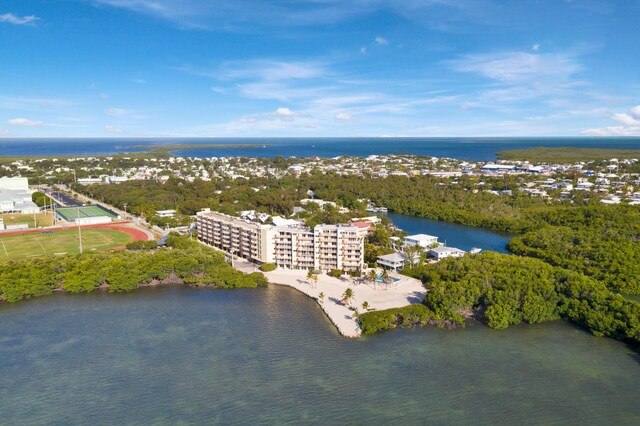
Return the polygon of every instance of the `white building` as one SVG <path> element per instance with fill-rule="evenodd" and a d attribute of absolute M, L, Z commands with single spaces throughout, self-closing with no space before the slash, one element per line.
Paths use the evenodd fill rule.
<path fill-rule="evenodd" d="M 101 178 L 79 178 L 78 180 L 77 178 L 77 183 L 84 185 L 99 184 L 103 183 L 103 179 Z"/>
<path fill-rule="evenodd" d="M 398 252 L 390 254 L 382 255 L 377 257 L 377 263 L 381 266 L 386 269 L 397 270 L 403 269 L 406 261 L 407 261 L 407 257 L 405 254 Z"/>
<path fill-rule="evenodd" d="M 434 258 L 439 261 L 440 260 L 449 257 L 462 257 L 465 253 L 464 251 L 454 247 L 447 247 L 441 246 L 443 247 L 436 247 L 427 251 L 427 255 Z"/>
<path fill-rule="evenodd" d="M 171 218 L 175 217 L 176 211 L 177 210 L 159 210 L 155 212 L 156 216 L 163 218 L 168 217 L 166 218 Z"/>
<path fill-rule="evenodd" d="M 0 213 L 15 213 L 28 214 L 40 212 L 40 209 L 32 200 L 32 195 L 33 191 L 28 188 L 28 178 L 16 177 L 12 178 L 4 177 L 0 179 Z"/>
<path fill-rule="evenodd" d="M 439 244 L 438 242 L 438 238 L 439 237 L 425 234 L 418 234 L 409 236 L 403 238 L 404 246 L 413 246 L 417 245 L 424 249 L 432 247 Z"/>
<path fill-rule="evenodd" d="M 347 225 L 318 225 L 312 229 L 298 225 L 294 226 L 279 226 L 262 224 L 216 212 L 205 211 L 197 213 L 198 229 L 198 238 L 204 243 L 257 263 L 274 263 L 281 267 L 291 269 L 349 270 L 362 269 L 364 265 L 364 237 L 366 233 L 356 227 Z"/>

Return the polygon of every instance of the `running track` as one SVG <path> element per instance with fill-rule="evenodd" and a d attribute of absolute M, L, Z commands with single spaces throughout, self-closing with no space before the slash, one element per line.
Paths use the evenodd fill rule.
<path fill-rule="evenodd" d="M 118 223 L 89 225 L 81 226 L 82 229 L 97 228 L 110 229 L 127 233 L 132 236 L 132 242 L 142 240 L 144 241 L 149 240 L 147 234 L 143 231 L 129 225 L 129 222 L 116 222 Z M 77 229 L 77 226 L 67 226 L 63 227 L 51 227 L 13 231 L 0 231 L 0 238 L 5 235 L 17 235 L 35 233 L 40 233 L 48 231 L 54 231 L 68 229 Z"/>

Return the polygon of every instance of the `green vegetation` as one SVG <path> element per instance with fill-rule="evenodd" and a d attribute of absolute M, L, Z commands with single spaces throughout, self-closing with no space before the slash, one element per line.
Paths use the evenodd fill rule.
<path fill-rule="evenodd" d="M 436 319 L 436 314 L 422 304 L 414 304 L 401 308 L 395 308 L 379 311 L 371 311 L 360 314 L 359 319 L 362 333 L 368 335 L 399 326 L 404 327 L 411 327 L 428 325 L 445 326 L 447 321 Z"/>
<path fill-rule="evenodd" d="M 126 248 L 132 250 L 152 250 L 157 248 L 159 243 L 155 240 L 149 240 L 145 241 L 143 240 L 139 240 L 137 241 L 126 244 Z"/>
<path fill-rule="evenodd" d="M 414 270 L 414 276 L 421 277 L 428 290 L 423 303 L 425 309 L 412 306 L 399 309 L 365 313 L 360 316 L 363 333 L 368 334 L 399 325 L 406 326 L 447 323 L 464 325 L 465 318 L 476 318 L 485 322 L 490 328 L 501 329 L 524 322 L 535 323 L 564 318 L 587 328 L 595 335 L 604 335 L 630 343 L 636 347 L 640 346 L 640 304 L 630 301 L 606 288 L 604 284 L 587 276 L 550 265 L 537 259 L 488 252 L 478 255 L 444 260 L 434 265 L 426 265 L 420 270 Z"/>
<path fill-rule="evenodd" d="M 512 239 L 507 247 L 515 254 L 539 258 L 552 265 L 579 272 L 601 281 L 610 288 L 618 292 L 632 294 L 640 294 L 640 210 L 634 206 L 612 206 L 590 205 L 549 209 L 535 218 L 538 227 Z"/>
<path fill-rule="evenodd" d="M 273 263 L 265 263 L 260 266 L 260 270 L 264 272 L 270 272 L 276 269 L 277 267 L 277 265 Z"/>
<path fill-rule="evenodd" d="M 120 185 L 94 185 L 84 189 L 95 198 L 103 198 L 119 207 L 126 202 L 133 213 L 149 216 L 159 209 L 176 208 L 184 215 L 194 214 L 204 207 L 231 214 L 252 209 L 270 214 L 290 215 L 300 199 L 306 198 L 309 188 L 321 199 L 337 202 L 352 209 L 349 214 L 340 214 L 332 210 L 305 213 L 309 224 L 319 221 L 327 223 L 345 222 L 348 218 L 366 215 L 360 198 L 370 198 L 375 204 L 388 207 L 393 212 L 518 234 L 509 247 L 515 253 L 540 258 L 554 265 L 578 271 L 603 281 L 613 290 L 640 295 L 640 208 L 626 205 L 603 205 L 595 199 L 581 202 L 550 202 L 518 192 L 520 177 L 507 176 L 498 178 L 465 176 L 445 184 L 439 178 L 420 176 L 411 178 L 392 176 L 385 179 L 375 179 L 327 174 L 285 178 L 278 180 L 260 178 L 239 182 L 228 180 L 206 182 L 197 180 L 193 182 L 171 179 L 167 183 L 127 182 Z M 365 248 L 365 262 L 374 264 L 377 256 L 391 252 L 390 232 L 377 228 L 373 235 L 369 236 Z M 477 189 L 480 178 L 484 189 L 514 189 L 513 195 L 496 196 Z"/>
<path fill-rule="evenodd" d="M 51 231 L 9 235 L 0 235 L 0 261 L 36 256 L 55 254 L 75 254 L 79 253 L 78 229 L 64 229 Z M 131 235 L 124 232 L 103 228 L 83 228 L 82 233 L 82 245 L 84 251 L 99 250 L 106 250 L 124 246 L 131 241 Z"/>
<path fill-rule="evenodd" d="M 50 294 L 56 290 L 64 290 L 73 293 L 88 292 L 100 287 L 107 288 L 109 292 L 128 292 L 140 286 L 165 282 L 180 282 L 195 286 L 207 286 L 223 288 L 254 287 L 267 285 L 267 279 L 260 273 L 244 274 L 234 269 L 226 263 L 222 254 L 183 237 L 175 236 L 167 240 L 168 247 L 152 251 L 133 252 L 125 251 L 109 253 L 99 252 L 70 256 L 44 256 L 36 258 L 10 261 L 4 264 L 0 270 L 0 300 L 14 302 L 27 298 Z"/>
<path fill-rule="evenodd" d="M 328 270 L 327 275 L 328 275 L 335 278 L 340 278 L 343 272 L 339 269 L 333 269 L 329 271 Z"/>
<path fill-rule="evenodd" d="M 615 158 L 618 159 L 640 159 L 640 150 L 620 149 L 585 148 L 557 147 L 559 148 L 537 148 L 502 151 L 497 153 L 497 157 L 501 160 L 513 160 L 528 161 L 536 163 L 570 163 L 607 160 Z"/>

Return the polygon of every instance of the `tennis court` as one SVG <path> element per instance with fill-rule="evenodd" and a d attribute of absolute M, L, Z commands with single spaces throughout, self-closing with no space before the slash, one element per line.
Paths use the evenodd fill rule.
<path fill-rule="evenodd" d="M 57 214 L 64 220 L 68 222 L 74 222 L 78 217 L 82 218 L 99 217 L 106 216 L 112 218 L 117 216 L 99 206 L 95 205 L 88 205 L 90 206 L 72 207 L 60 207 L 56 209 Z"/>

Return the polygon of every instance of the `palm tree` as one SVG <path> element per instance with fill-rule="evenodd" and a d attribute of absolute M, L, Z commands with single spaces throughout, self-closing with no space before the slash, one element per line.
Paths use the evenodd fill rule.
<path fill-rule="evenodd" d="M 318 296 L 319 299 L 321 304 L 323 304 L 323 302 L 325 295 L 323 292 L 320 292 Z"/>
<path fill-rule="evenodd" d="M 386 281 L 389 277 L 389 275 L 388 270 L 384 269 L 382 273 L 382 277 L 383 281 Z"/>
<path fill-rule="evenodd" d="M 307 280 L 313 279 L 313 269 L 310 268 L 307 273 Z"/>
<path fill-rule="evenodd" d="M 367 275 L 367 277 L 371 282 L 375 283 L 377 276 L 375 269 L 370 269 Z"/>
<path fill-rule="evenodd" d="M 313 274 L 313 287 L 315 288 L 318 284 L 318 276 L 315 274 Z"/>
<path fill-rule="evenodd" d="M 362 304 L 362 308 L 366 311 L 370 310 L 369 309 L 369 303 L 366 301 L 365 300 Z"/>
<path fill-rule="evenodd" d="M 417 266 L 415 265 L 420 262 L 421 257 L 422 253 L 422 248 L 418 245 L 409 245 L 404 248 L 404 252 L 411 267 Z"/>
<path fill-rule="evenodd" d="M 345 303 L 349 304 L 349 303 L 354 297 L 354 293 L 352 289 L 351 288 L 347 288 L 343 294 L 342 297 L 342 301 L 343 305 Z"/>

